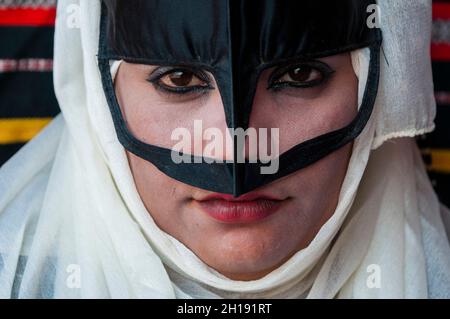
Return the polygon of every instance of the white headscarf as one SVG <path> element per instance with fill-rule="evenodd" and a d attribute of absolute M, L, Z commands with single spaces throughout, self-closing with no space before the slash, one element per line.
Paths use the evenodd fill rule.
<path fill-rule="evenodd" d="M 380 0 L 385 56 L 382 65 L 380 91 L 371 120 L 356 141 L 336 210 L 311 243 L 279 268 L 259 280 L 244 282 L 230 280 L 207 266 L 181 243 L 158 228 L 145 207 L 136 189 L 124 149 L 118 141 L 102 87 L 97 62 L 100 9 L 100 1 L 59 0 L 55 46 L 55 89 L 62 112 L 47 128 L 0 169 L 0 297 L 144 298 L 249 297 L 323 298 L 406 297 L 450 297 L 450 248 L 440 214 L 441 208 L 428 180 L 415 143 L 411 138 L 398 139 L 383 143 L 394 137 L 410 137 L 433 130 L 434 109 L 428 48 L 430 28 L 430 0 Z M 359 101 L 363 95 L 367 73 L 369 54 L 368 49 L 352 53 L 354 69 L 360 80 Z M 79 8 L 80 28 L 70 28 L 74 12 L 68 8 Z"/>

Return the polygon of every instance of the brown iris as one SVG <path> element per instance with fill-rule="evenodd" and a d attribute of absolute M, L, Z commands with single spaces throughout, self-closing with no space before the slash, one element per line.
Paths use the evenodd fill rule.
<path fill-rule="evenodd" d="M 160 80 L 164 85 L 171 87 L 180 87 L 201 86 L 205 86 L 205 82 L 201 80 L 192 72 L 185 70 L 178 70 L 180 71 L 175 71 L 162 77 Z"/>
<path fill-rule="evenodd" d="M 288 75 L 292 81 L 300 82 L 304 82 L 310 80 L 311 75 L 314 71 L 311 67 L 307 66 L 301 66 L 293 69 L 288 72 Z"/>

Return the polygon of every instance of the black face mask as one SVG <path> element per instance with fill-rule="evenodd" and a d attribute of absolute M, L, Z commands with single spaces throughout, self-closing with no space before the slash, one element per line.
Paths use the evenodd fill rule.
<path fill-rule="evenodd" d="M 297 171 L 321 159 L 352 141 L 360 134 L 370 118 L 377 93 L 380 68 L 379 61 L 381 42 L 381 30 L 367 26 L 368 13 L 367 8 L 374 0 L 350 0 L 330 1 L 310 0 L 298 1 L 260 0 L 142 0 L 125 1 L 104 0 L 102 14 L 98 60 L 104 88 L 119 141 L 129 151 L 150 162 L 166 175 L 187 184 L 211 191 L 239 196 Z M 316 59 L 351 51 L 366 47 L 370 48 L 371 56 L 366 89 L 357 115 L 347 126 L 298 144 L 278 157 L 279 169 L 275 174 L 262 174 L 260 169 L 268 163 L 236 161 L 240 145 L 235 141 L 233 162 L 211 163 L 193 158 L 191 163 L 175 163 L 172 159 L 172 150 L 143 142 L 132 135 L 126 124 L 115 94 L 110 69 L 110 60 L 124 60 L 128 62 L 155 65 L 187 65 L 205 69 L 213 74 L 222 98 L 228 128 L 248 128 L 257 83 L 261 73 L 269 68 L 286 63 Z"/>

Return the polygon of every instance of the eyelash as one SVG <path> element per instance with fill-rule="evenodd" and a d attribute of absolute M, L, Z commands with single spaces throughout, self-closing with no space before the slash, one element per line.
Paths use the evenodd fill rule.
<path fill-rule="evenodd" d="M 308 62 L 304 62 L 295 64 L 289 64 L 279 67 L 273 71 L 268 80 L 269 84 L 267 89 L 275 91 L 279 91 L 286 88 L 304 89 L 311 88 L 319 86 L 327 80 L 335 71 L 327 64 L 323 62 L 319 61 L 312 61 Z M 288 81 L 282 82 L 278 82 L 283 76 L 287 75 L 290 71 L 302 67 L 306 67 L 311 68 L 311 71 L 319 72 L 321 78 L 317 80 L 313 80 L 308 82 L 300 83 L 292 82 Z"/>
<path fill-rule="evenodd" d="M 147 79 L 156 89 L 168 95 L 176 95 L 199 94 L 206 94 L 209 90 L 213 90 L 214 88 L 211 84 L 211 80 L 207 74 L 201 70 L 187 68 L 187 67 L 182 68 L 182 67 L 161 67 L 156 69 L 151 73 Z M 159 82 L 165 76 L 178 71 L 185 72 L 189 72 L 202 81 L 207 84 L 203 86 L 197 85 L 198 86 L 182 87 L 170 87 Z"/>
<path fill-rule="evenodd" d="M 206 73 L 201 70 L 184 67 L 159 67 L 150 74 L 147 80 L 149 82 L 158 90 L 167 95 L 172 95 L 205 94 L 209 91 L 214 89 L 211 83 L 211 79 Z M 286 88 L 306 89 L 319 86 L 329 78 L 335 71 L 328 65 L 320 61 L 310 61 L 301 63 L 284 65 L 275 69 L 271 74 L 268 81 L 269 83 L 267 89 L 277 92 Z M 203 86 L 177 87 L 170 87 L 159 82 L 165 76 L 178 71 L 189 72 L 202 81 L 203 81 L 207 84 Z M 317 71 L 321 74 L 321 79 L 309 83 L 277 82 L 280 78 L 289 73 L 289 71 L 300 67 L 308 67 L 312 69 L 312 71 Z"/>

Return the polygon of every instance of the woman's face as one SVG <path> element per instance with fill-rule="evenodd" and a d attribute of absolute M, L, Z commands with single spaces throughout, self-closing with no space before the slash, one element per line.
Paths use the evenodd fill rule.
<path fill-rule="evenodd" d="M 237 200 L 184 184 L 163 174 L 149 162 L 128 152 L 128 158 L 138 191 L 147 209 L 159 227 L 183 243 L 204 262 L 224 275 L 234 280 L 254 280 L 262 277 L 278 267 L 298 251 L 307 246 L 335 210 L 353 146 L 349 144 L 312 165 L 254 191 L 248 196 Z M 355 117 L 357 110 L 357 80 L 352 67 L 350 54 L 346 53 L 288 67 L 267 69 L 261 76 L 257 86 L 249 127 L 257 128 L 279 128 L 279 149 L 281 154 L 301 142 L 345 126 Z M 120 66 L 115 81 L 116 94 L 128 126 L 133 134 L 146 143 L 172 148 L 175 143 L 171 138 L 172 133 L 177 127 L 193 131 L 194 120 L 201 120 L 204 128 L 219 128 L 225 136 L 227 129 L 221 97 L 213 76 L 208 72 L 201 70 L 133 64 L 124 62 Z M 228 160 L 233 151 L 224 146 L 223 152 L 215 155 Z"/>

